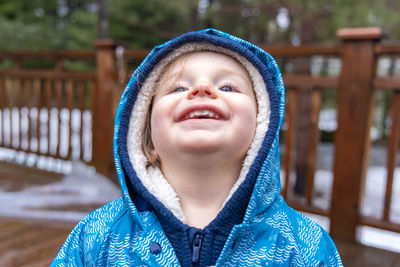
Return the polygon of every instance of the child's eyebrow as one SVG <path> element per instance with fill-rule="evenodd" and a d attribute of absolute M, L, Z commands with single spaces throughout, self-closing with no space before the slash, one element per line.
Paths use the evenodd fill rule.
<path fill-rule="evenodd" d="M 218 70 L 218 75 L 222 75 L 223 79 L 226 76 L 235 76 L 240 78 L 244 80 L 252 86 L 253 84 L 252 80 L 247 70 L 239 63 L 237 65 L 241 71 L 235 70 L 231 68 L 224 66 Z M 177 68 L 170 68 L 165 71 L 162 75 L 161 79 L 159 80 L 164 80 L 168 83 L 173 83 L 175 82 L 170 80 L 173 79 L 179 79 L 185 71 L 185 69 L 184 64 Z"/>
<path fill-rule="evenodd" d="M 227 68 L 225 68 L 221 70 L 225 72 L 229 75 L 236 76 L 237 76 L 245 80 L 251 84 L 252 84 L 252 80 L 250 76 L 247 72 L 243 70 L 241 73 Z"/>

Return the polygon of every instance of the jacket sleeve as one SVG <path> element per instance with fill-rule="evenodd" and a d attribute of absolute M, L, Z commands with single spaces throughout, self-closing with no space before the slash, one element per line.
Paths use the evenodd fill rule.
<path fill-rule="evenodd" d="M 72 231 L 67 238 L 56 257 L 51 266 L 86 266 L 85 260 L 84 245 L 86 223 L 85 219 L 80 222 Z"/>
<path fill-rule="evenodd" d="M 92 212 L 84 218 L 78 224 L 72 231 L 66 240 L 52 264 L 50 266 L 97 266 L 98 256 L 102 245 L 114 223 L 126 213 L 121 197 Z"/>
<path fill-rule="evenodd" d="M 294 235 L 300 250 L 301 250 L 304 260 L 311 263 L 316 266 L 343 266 L 339 253 L 333 241 L 329 235 L 321 226 L 302 214 L 290 208 L 288 208 L 292 218 L 296 218 L 291 223 L 294 231 L 296 234 Z"/>
<path fill-rule="evenodd" d="M 320 258 L 324 265 L 325 266 L 343 266 L 339 253 L 333 241 L 329 235 L 321 227 L 322 235 L 319 247 L 317 252 L 318 258 Z"/>

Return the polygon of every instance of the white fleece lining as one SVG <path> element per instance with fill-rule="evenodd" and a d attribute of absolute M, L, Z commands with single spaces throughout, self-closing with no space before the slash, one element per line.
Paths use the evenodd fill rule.
<path fill-rule="evenodd" d="M 137 175 L 143 184 L 148 190 L 152 194 L 180 220 L 186 224 L 186 219 L 184 214 L 178 197 L 173 188 L 164 177 L 160 169 L 154 166 L 146 167 L 148 161 L 142 149 L 142 143 L 146 117 L 151 99 L 152 92 L 158 79 L 164 67 L 176 58 L 184 54 L 195 51 L 213 51 L 228 55 L 234 58 L 243 65 L 250 75 L 253 85 L 257 101 L 258 108 L 256 132 L 252 143 L 243 162 L 243 165 L 238 179 L 230 191 L 221 208 L 223 207 L 244 180 L 249 169 L 254 160 L 261 145 L 269 124 L 270 110 L 269 100 L 265 84 L 262 77 L 256 68 L 242 56 L 233 51 L 212 45 L 208 43 L 191 43 L 182 46 L 175 50 L 160 62 L 153 70 L 146 79 L 139 93 L 131 114 L 129 125 L 127 140 L 128 153 L 133 167 Z"/>

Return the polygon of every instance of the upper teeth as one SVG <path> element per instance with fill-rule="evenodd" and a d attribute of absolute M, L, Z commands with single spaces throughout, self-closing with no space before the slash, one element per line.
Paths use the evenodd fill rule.
<path fill-rule="evenodd" d="M 197 117 L 200 116 L 206 116 L 212 118 L 218 119 L 219 117 L 219 115 L 218 114 L 214 114 L 212 111 L 206 110 L 195 110 L 197 111 L 193 111 L 189 113 L 188 117 L 191 118 Z"/>

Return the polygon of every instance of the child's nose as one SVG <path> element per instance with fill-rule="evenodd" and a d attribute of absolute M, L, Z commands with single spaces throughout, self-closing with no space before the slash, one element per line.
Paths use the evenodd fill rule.
<path fill-rule="evenodd" d="M 206 96 L 212 98 L 216 98 L 217 96 L 214 88 L 213 87 L 213 86 L 206 82 L 200 82 L 196 84 L 195 85 L 192 90 L 191 89 L 188 95 L 188 98 L 191 99 L 197 96 Z"/>

